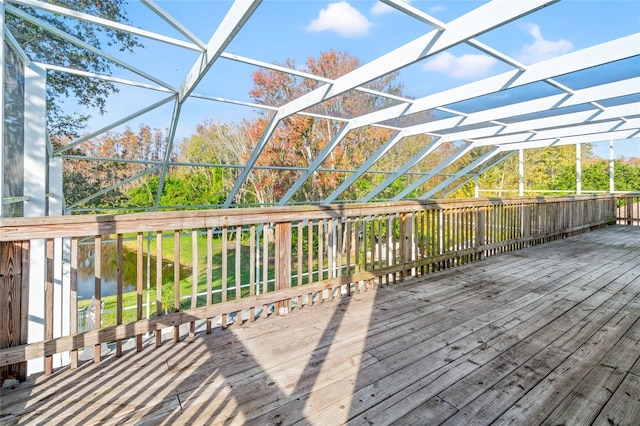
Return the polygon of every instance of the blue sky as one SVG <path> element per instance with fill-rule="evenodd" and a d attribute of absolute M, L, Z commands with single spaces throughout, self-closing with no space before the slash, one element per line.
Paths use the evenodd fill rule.
<path fill-rule="evenodd" d="M 300 1 L 265 0 L 225 51 L 271 63 L 283 63 L 288 58 L 294 59 L 298 68 L 303 68 L 307 58 L 328 50 L 345 51 L 359 58 L 365 63 L 431 30 L 429 26 L 375 1 Z M 527 64 L 637 32 L 640 28 L 640 1 L 575 1 L 567 0 L 550 6 L 477 38 L 486 44 Z M 460 46 L 402 70 L 397 81 L 404 83 L 406 96 L 420 97 L 509 70 L 508 66 L 466 45 Z M 146 48 L 136 54 L 124 57 L 126 61 L 178 87 L 197 57 L 198 53 L 143 39 Z M 228 1 L 187 1 L 161 0 L 157 3 L 206 43 L 230 6 Z M 196 89 L 196 93 L 247 101 L 254 67 L 228 60 L 220 60 Z M 203 120 L 232 121 L 254 114 L 249 108 L 191 99 L 185 104 L 178 132 L 178 139 L 188 136 Z M 167 95 L 124 86 L 120 96 L 114 96 L 108 103 L 109 116 L 98 118 L 92 127 L 94 129 L 163 98 Z M 446 23 L 481 5 L 481 1 L 413 1 L 409 4 Z M 128 15 L 133 25 L 178 38 L 184 38 L 139 2 L 133 1 L 129 4 Z M 167 128 L 172 106 L 168 105 L 137 120 L 159 128 Z M 640 157 L 640 141 L 617 143 L 616 154 Z M 128 71 L 114 70 L 114 75 L 132 77 Z M 608 155 L 608 143 L 605 151 L 598 147 L 596 152 L 601 155 Z M 130 122 L 129 127 L 136 128 L 138 122 Z"/>

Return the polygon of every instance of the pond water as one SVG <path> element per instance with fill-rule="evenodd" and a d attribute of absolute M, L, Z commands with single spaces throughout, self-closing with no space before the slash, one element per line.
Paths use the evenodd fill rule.
<path fill-rule="evenodd" d="M 95 260 L 95 252 L 93 244 L 80 244 L 78 252 L 78 296 L 80 300 L 90 299 L 94 296 L 95 286 L 94 270 Z M 102 275 L 101 290 L 102 296 L 108 296 L 115 295 L 117 291 L 117 242 L 107 241 L 102 243 Z M 129 249 L 125 246 L 123 253 L 123 293 L 136 291 L 137 270 L 136 266 L 137 260 L 137 255 L 135 251 Z M 156 257 L 151 255 L 150 280 L 151 289 L 156 287 Z M 173 263 L 163 259 L 163 275 L 173 278 Z M 180 279 L 191 276 L 191 269 L 180 266 Z M 147 276 L 146 268 L 147 257 L 145 253 L 143 272 L 143 288 L 146 288 Z"/>

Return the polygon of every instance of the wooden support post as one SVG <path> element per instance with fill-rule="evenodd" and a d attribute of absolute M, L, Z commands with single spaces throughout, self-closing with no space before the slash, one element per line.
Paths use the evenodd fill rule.
<path fill-rule="evenodd" d="M 411 260 L 412 244 L 413 244 L 411 236 L 412 221 L 411 214 L 406 212 L 401 214 L 400 219 L 400 263 L 405 264 Z M 403 269 L 400 274 L 400 281 L 403 281 L 409 270 Z"/>
<path fill-rule="evenodd" d="M 275 270 L 275 289 L 279 290 L 291 288 L 291 240 L 292 236 L 291 223 L 287 222 L 283 223 L 277 223 L 275 227 L 275 249 L 276 253 Z M 290 310 L 290 300 L 276 302 L 276 312 L 278 315 L 287 314 Z"/>
<path fill-rule="evenodd" d="M 27 343 L 28 318 L 29 242 L 6 242 L 0 243 L 0 349 L 16 346 Z M 6 379 L 13 378 L 22 381 L 26 380 L 27 368 L 27 362 L 15 364 L 0 368 L 0 378 Z"/>
<path fill-rule="evenodd" d="M 483 252 L 481 248 L 485 243 L 485 233 L 486 215 L 486 211 L 483 207 L 479 207 L 477 211 L 476 228 L 476 247 L 478 250 L 478 260 L 484 259 Z"/>

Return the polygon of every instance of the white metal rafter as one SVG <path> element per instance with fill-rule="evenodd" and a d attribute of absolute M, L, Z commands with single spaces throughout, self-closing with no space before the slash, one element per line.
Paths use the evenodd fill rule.
<path fill-rule="evenodd" d="M 324 85 L 282 106 L 273 118 L 272 121 L 256 146 L 244 169 L 229 194 L 225 203 L 225 207 L 229 206 L 243 184 L 280 120 L 309 107 L 373 80 L 381 76 L 402 68 L 492 29 L 535 11 L 558 0 L 533 0 L 526 2 L 496 1 L 485 4 L 453 21 L 449 30 L 434 30 L 394 50 L 337 79 L 330 85 Z"/>

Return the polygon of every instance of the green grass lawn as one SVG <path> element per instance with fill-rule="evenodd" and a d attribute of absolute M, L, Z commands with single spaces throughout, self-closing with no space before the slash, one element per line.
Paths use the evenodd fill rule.
<path fill-rule="evenodd" d="M 193 248 L 191 235 L 180 235 L 180 277 L 179 284 L 182 310 L 190 308 L 194 282 L 193 275 Z M 174 238 L 172 234 L 163 238 L 162 251 L 163 313 L 165 305 L 169 307 L 168 312 L 173 312 L 174 300 Z M 197 293 L 204 293 L 197 298 L 197 306 L 204 306 L 206 302 L 207 278 L 207 236 L 198 236 L 197 241 Z M 215 237 L 212 241 L 212 303 L 221 302 L 222 272 L 222 241 Z M 235 276 L 236 246 L 235 241 L 229 241 L 227 255 L 227 300 L 235 300 Z M 133 284 L 136 279 L 136 241 L 127 241 L 124 248 L 125 252 L 124 270 L 125 280 Z M 150 288 L 148 298 L 151 303 L 149 316 L 155 316 L 157 248 L 155 238 L 151 242 Z M 123 323 L 137 320 L 137 291 L 123 292 Z M 250 277 L 250 249 L 248 241 L 241 241 L 240 278 L 241 285 L 248 285 Z M 116 324 L 116 295 L 102 297 L 104 303 L 102 327 Z M 143 286 L 142 301 L 145 305 L 147 300 L 146 280 L 147 242 L 143 246 L 144 253 Z M 88 307 L 91 301 L 87 299 L 78 301 L 79 310 Z M 249 288 L 242 287 L 242 297 L 249 295 Z M 269 265 L 269 278 L 273 279 L 273 265 Z M 146 317 L 146 307 L 143 307 L 142 317 Z M 273 290 L 272 282 L 269 290 Z"/>

